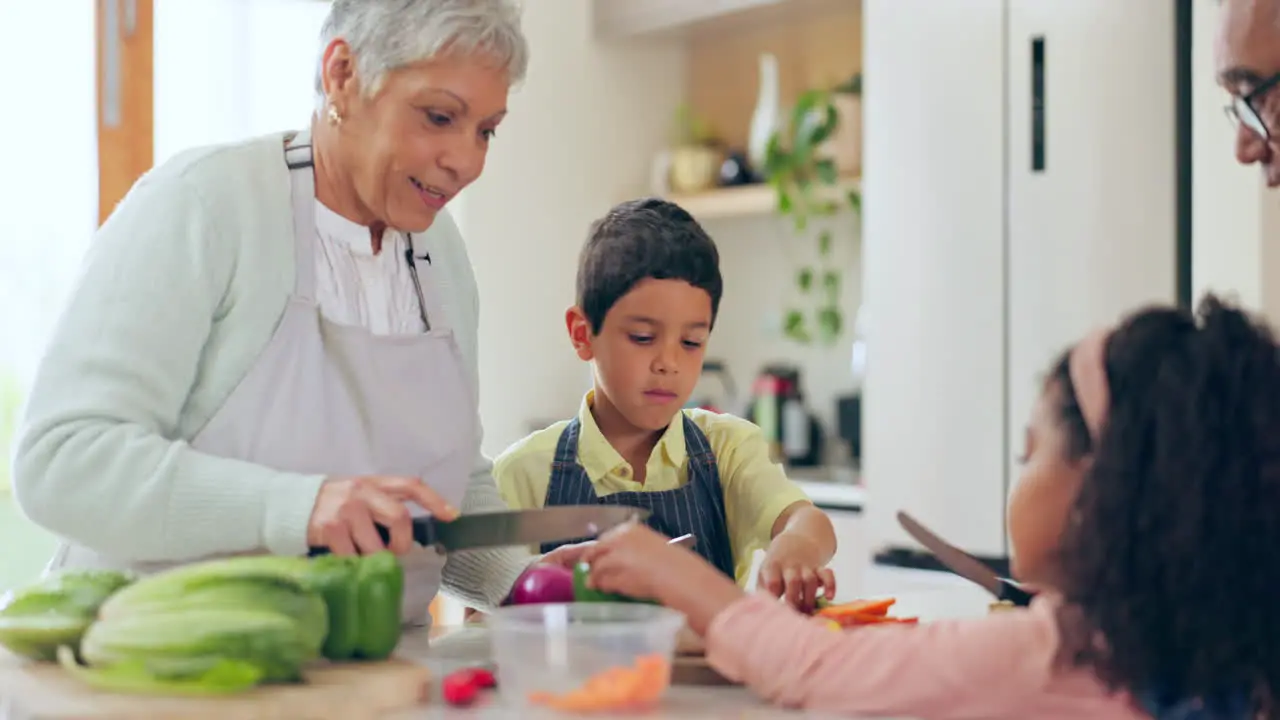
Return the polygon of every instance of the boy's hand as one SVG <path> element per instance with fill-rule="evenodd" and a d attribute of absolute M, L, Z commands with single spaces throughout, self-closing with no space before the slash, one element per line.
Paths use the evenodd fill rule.
<path fill-rule="evenodd" d="M 823 550 L 817 542 L 802 533 L 794 532 L 782 532 L 774 538 L 761 565 L 758 586 L 776 597 L 784 597 L 791 606 L 803 612 L 811 612 L 815 609 L 819 590 L 823 590 L 823 596 L 828 599 L 834 598 L 836 586 L 833 572 L 825 566 Z"/>

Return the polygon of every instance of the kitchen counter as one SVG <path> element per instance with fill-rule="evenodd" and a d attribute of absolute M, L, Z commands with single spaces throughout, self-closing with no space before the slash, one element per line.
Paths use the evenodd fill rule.
<path fill-rule="evenodd" d="M 818 507 L 827 510 L 849 511 L 860 513 L 863 509 L 865 493 L 860 473 L 852 467 L 842 466 L 823 466 L 812 468 L 788 468 L 787 476 L 805 492 Z"/>
<path fill-rule="evenodd" d="M 493 718 L 572 718 L 580 716 L 521 707 L 506 707 L 496 693 L 488 693 L 470 708 L 452 708 L 443 702 L 438 683 L 451 671 L 488 663 L 491 656 L 487 632 L 483 627 L 456 626 L 405 634 L 396 655 L 426 667 L 431 673 L 432 690 L 428 701 L 415 709 L 388 716 L 391 720 Z M 923 620 L 986 614 L 990 598 L 981 589 L 950 574 L 925 571 L 875 567 L 866 570 L 861 597 L 893 595 L 897 600 L 895 614 L 920 616 Z M 659 709 L 637 716 L 648 718 L 733 718 L 760 719 L 813 718 L 819 720 L 838 717 L 830 714 L 784 710 L 767 704 L 742 687 L 676 686 L 672 687 Z M 0 691 L 0 717 L 4 720 L 34 720 L 38 717 L 78 717 L 66 708 L 49 715 L 32 715 L 16 696 L 6 699 Z M 25 683 L 14 680 L 15 667 L 10 667 L 7 687 L 40 686 L 47 695 L 52 684 L 68 682 L 56 668 L 39 671 L 53 675 L 27 677 Z M 911 720 L 907 718 L 882 718 L 878 720 Z"/>
<path fill-rule="evenodd" d="M 420 709 L 391 716 L 391 720 L 412 720 L 431 718 L 463 719 L 468 718 L 514 718 L 527 719 L 579 718 L 584 716 L 522 707 L 506 707 L 496 693 L 491 693 L 469 708 L 451 708 L 439 700 L 438 680 L 451 671 L 486 662 L 489 656 L 488 640 L 483 628 L 455 628 L 441 631 L 428 641 L 424 638 L 406 638 L 402 645 L 402 654 L 427 666 L 436 678 L 431 701 Z M 636 716 L 664 720 L 671 718 L 757 718 L 761 719 L 806 718 L 834 718 L 839 716 L 789 711 L 772 707 L 741 687 L 704 687 L 672 686 L 660 709 Z"/>
<path fill-rule="evenodd" d="M 833 510 L 861 512 L 864 505 L 864 488 L 859 485 L 831 482 L 798 480 L 794 481 L 809 497 L 817 507 L 826 510 Z"/>
<path fill-rule="evenodd" d="M 418 710 L 394 715 L 393 720 L 489 718 L 577 718 L 582 716 L 546 711 L 505 707 L 496 695 L 488 696 L 471 708 L 450 708 L 439 700 L 439 679 L 451 671 L 487 662 L 489 649 L 486 631 L 478 626 L 435 629 L 430 635 L 408 636 L 402 642 L 400 654 L 430 667 L 435 678 L 431 703 Z M 891 568 L 875 568 L 868 571 L 867 586 L 870 595 L 893 595 L 899 599 L 894 612 L 900 615 L 914 615 L 929 619 L 983 615 L 991 599 L 984 591 L 949 574 Z M 659 710 L 636 716 L 664 720 L 678 718 L 741 718 L 745 720 L 785 720 L 789 718 L 833 719 L 846 716 L 784 709 L 769 705 L 742 687 L 710 687 L 677 685 L 672 688 Z M 908 718 L 881 718 L 877 720 L 912 720 Z"/>

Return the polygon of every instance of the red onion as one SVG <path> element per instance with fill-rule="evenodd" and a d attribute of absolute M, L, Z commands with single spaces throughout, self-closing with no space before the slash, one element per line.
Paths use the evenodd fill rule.
<path fill-rule="evenodd" d="M 519 577 L 510 595 L 510 604 L 519 605 L 549 603 L 567 603 L 575 601 L 573 571 L 558 565 L 538 563 L 533 565 Z"/>

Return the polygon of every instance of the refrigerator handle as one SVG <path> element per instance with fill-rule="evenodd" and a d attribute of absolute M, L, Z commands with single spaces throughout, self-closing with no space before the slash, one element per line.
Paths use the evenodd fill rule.
<path fill-rule="evenodd" d="M 1042 173 L 1046 171 L 1046 93 L 1045 76 L 1046 56 L 1044 35 L 1036 35 L 1031 38 L 1030 46 L 1031 62 L 1031 172 Z"/>

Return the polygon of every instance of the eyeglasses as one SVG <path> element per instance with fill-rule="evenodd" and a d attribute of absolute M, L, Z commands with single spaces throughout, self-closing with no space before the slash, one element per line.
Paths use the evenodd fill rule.
<path fill-rule="evenodd" d="M 1264 95 L 1275 86 L 1280 83 L 1280 74 L 1276 74 L 1253 88 L 1250 92 L 1242 96 L 1233 97 L 1232 102 L 1224 107 L 1224 112 L 1235 127 L 1243 125 L 1256 134 L 1264 141 L 1271 141 L 1271 133 L 1258 110 Z"/>

